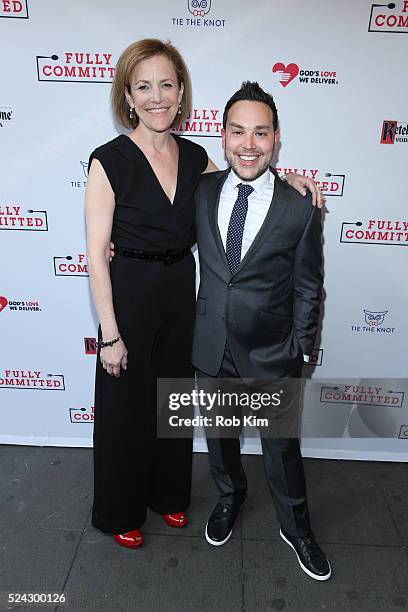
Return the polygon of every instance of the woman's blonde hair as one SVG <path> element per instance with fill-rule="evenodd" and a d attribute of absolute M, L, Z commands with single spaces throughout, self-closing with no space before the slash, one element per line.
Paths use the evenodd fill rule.
<path fill-rule="evenodd" d="M 186 64 L 178 50 L 168 42 L 164 42 L 158 39 L 143 39 L 132 44 L 125 49 L 118 60 L 115 70 L 115 74 L 111 92 L 111 102 L 114 115 L 117 121 L 126 128 L 134 128 L 138 125 L 139 119 L 135 113 L 133 113 L 133 118 L 128 117 L 130 108 L 125 96 L 125 89 L 131 91 L 130 82 L 135 66 L 142 61 L 158 55 L 162 55 L 168 58 L 174 66 L 176 72 L 179 88 L 182 84 L 184 88 L 183 96 L 181 102 L 181 113 L 176 115 L 173 125 L 179 125 L 189 116 L 192 103 L 192 92 L 190 75 Z"/>

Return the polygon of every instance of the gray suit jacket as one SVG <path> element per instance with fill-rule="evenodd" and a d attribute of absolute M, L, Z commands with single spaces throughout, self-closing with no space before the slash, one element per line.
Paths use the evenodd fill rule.
<path fill-rule="evenodd" d="M 235 273 L 231 275 L 218 227 L 218 208 L 221 190 L 229 172 L 228 170 L 203 175 L 196 193 L 196 221 L 200 266 L 200 285 L 197 303 L 193 353 L 193 365 L 210 376 L 216 376 L 220 369 L 227 339 L 240 377 L 277 379 L 301 368 L 304 354 L 310 354 L 313 348 L 318 327 L 321 294 L 323 282 L 322 271 L 321 212 L 313 207 L 310 196 L 303 197 L 275 174 L 275 188 L 270 207 L 262 226 Z"/>

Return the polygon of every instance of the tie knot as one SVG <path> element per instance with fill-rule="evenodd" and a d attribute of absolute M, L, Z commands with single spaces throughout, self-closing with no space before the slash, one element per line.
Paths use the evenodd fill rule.
<path fill-rule="evenodd" d="M 238 196 L 241 196 L 247 198 L 254 190 L 254 189 L 251 185 L 247 184 L 240 183 L 238 186 L 239 191 L 238 192 Z"/>

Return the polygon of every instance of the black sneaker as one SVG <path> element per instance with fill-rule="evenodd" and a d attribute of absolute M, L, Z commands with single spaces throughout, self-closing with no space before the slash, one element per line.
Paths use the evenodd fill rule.
<path fill-rule="evenodd" d="M 330 563 L 312 535 L 305 537 L 295 537 L 280 529 L 280 537 L 295 551 L 299 563 L 304 572 L 315 580 L 322 581 L 328 580 L 331 575 L 331 568 Z"/>
<path fill-rule="evenodd" d="M 205 536 L 208 543 L 215 546 L 220 546 L 226 543 L 232 535 L 233 526 L 238 515 L 239 514 L 240 506 L 234 505 L 226 505 L 219 502 L 213 511 L 207 523 L 205 531 Z"/>

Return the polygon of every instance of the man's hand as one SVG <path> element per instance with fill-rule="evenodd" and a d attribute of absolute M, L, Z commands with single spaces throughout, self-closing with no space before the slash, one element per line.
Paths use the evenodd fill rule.
<path fill-rule="evenodd" d="M 305 196 L 307 192 L 306 190 L 309 190 L 312 196 L 312 201 L 314 206 L 321 208 L 325 202 L 325 198 L 314 180 L 308 177 L 303 176 L 295 173 L 288 173 L 286 177 L 287 182 L 302 195 Z"/>
<path fill-rule="evenodd" d="M 110 250 L 109 255 L 109 261 L 110 263 L 115 255 L 114 248 L 114 246 L 115 246 L 113 242 L 111 241 L 109 246 Z"/>

